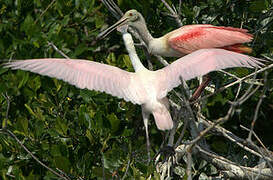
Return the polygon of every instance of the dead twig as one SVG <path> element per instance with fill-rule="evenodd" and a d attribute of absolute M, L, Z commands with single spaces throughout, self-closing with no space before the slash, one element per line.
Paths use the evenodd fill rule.
<path fill-rule="evenodd" d="M 162 2 L 165 6 L 171 13 L 170 15 L 171 17 L 172 15 L 173 19 L 174 17 L 177 23 L 180 27 L 183 26 L 183 25 L 180 19 L 179 15 L 176 10 L 174 6 L 173 7 L 172 9 L 169 4 L 164 0 L 161 0 Z"/>
<path fill-rule="evenodd" d="M 56 47 L 52 42 L 48 42 L 48 45 L 51 46 L 59 53 L 64 57 L 67 59 L 71 59 L 69 57 Z"/>
<path fill-rule="evenodd" d="M 268 73 L 266 70 L 264 77 L 264 84 L 265 84 L 263 88 L 262 94 L 261 94 L 255 110 L 255 112 L 253 120 L 251 124 L 251 127 L 248 138 L 248 141 L 251 141 L 251 137 L 253 133 L 254 126 L 257 119 L 259 110 L 263 100 L 265 98 L 265 94 L 267 90 L 268 87 L 266 86 L 267 82 L 267 79 Z"/>
<path fill-rule="evenodd" d="M 255 75 L 256 74 L 263 72 L 273 67 L 273 64 L 271 64 L 254 72 L 239 79 L 233 82 L 218 89 L 213 93 L 209 94 L 198 99 L 190 103 L 190 104 L 194 104 L 201 101 L 206 99 L 218 93 L 223 91 L 228 88 L 235 85 L 236 84 L 240 83 L 249 78 Z"/>
<path fill-rule="evenodd" d="M 56 1 L 57 0 L 52 0 L 51 2 L 44 11 L 40 14 L 39 18 L 35 20 L 34 24 L 38 23 L 37 22 L 48 10 Z"/>

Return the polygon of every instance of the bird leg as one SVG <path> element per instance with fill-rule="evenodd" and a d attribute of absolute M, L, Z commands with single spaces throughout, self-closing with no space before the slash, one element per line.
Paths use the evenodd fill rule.
<path fill-rule="evenodd" d="M 191 98 L 189 100 L 190 102 L 194 101 L 199 98 L 204 89 L 206 88 L 209 83 L 211 79 L 209 75 L 207 75 L 203 76 L 204 80 L 203 81 L 195 91 Z"/>
<path fill-rule="evenodd" d="M 142 113 L 144 124 L 146 136 L 146 141 L 148 142 L 146 142 L 148 157 L 148 162 L 152 161 L 151 160 L 150 153 L 150 143 L 149 139 L 148 126 L 148 122 L 149 114 L 147 114 L 142 108 Z"/>
<path fill-rule="evenodd" d="M 177 129 L 178 123 L 178 117 L 179 119 L 178 115 L 178 111 L 177 109 L 172 107 L 173 117 L 173 127 L 174 128 L 170 129 L 168 134 L 169 134 L 168 140 L 167 144 L 168 142 L 167 146 L 173 147 L 174 141 L 174 137 Z"/>

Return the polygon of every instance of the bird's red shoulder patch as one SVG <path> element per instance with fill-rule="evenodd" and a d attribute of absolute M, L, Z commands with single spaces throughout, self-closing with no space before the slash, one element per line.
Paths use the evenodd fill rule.
<path fill-rule="evenodd" d="M 204 34 L 204 33 L 201 28 L 199 28 L 193 31 L 190 31 L 186 33 L 184 33 L 173 38 L 175 39 L 172 40 L 177 41 L 188 41 L 193 39 L 199 37 Z"/>

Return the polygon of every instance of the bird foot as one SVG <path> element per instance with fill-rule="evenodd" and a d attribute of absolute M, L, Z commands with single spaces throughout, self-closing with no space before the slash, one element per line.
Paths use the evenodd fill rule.
<path fill-rule="evenodd" d="M 173 157 L 175 154 L 175 149 L 171 146 L 168 145 L 160 149 L 158 153 L 157 153 L 153 159 L 154 161 L 158 155 L 162 156 L 164 158 L 163 161 L 164 162 L 168 160 L 170 158 L 168 157 Z"/>

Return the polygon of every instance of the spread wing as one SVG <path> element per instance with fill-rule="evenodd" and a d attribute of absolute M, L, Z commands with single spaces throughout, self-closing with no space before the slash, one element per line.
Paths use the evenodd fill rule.
<path fill-rule="evenodd" d="M 142 100 L 143 101 L 141 88 L 139 88 L 137 84 L 132 81 L 134 78 L 135 74 L 130 72 L 125 71 L 115 67 L 104 64 L 99 63 L 85 60 L 71 59 L 65 59 L 50 58 L 46 59 L 41 59 L 21 60 L 13 61 L 4 65 L 5 67 L 9 67 L 13 69 L 19 69 L 28 71 L 55 78 L 62 80 L 77 87 L 82 89 L 86 88 L 90 90 L 94 90 L 107 93 L 124 99 L 133 103 L 142 104 Z"/>
<path fill-rule="evenodd" d="M 232 50 L 238 48 L 238 44 L 246 43 L 251 41 L 253 37 L 251 34 L 247 33 L 247 29 L 242 29 L 230 27 L 214 26 L 206 24 L 204 25 L 190 25 L 184 26 L 178 29 L 167 34 L 168 38 L 168 44 L 174 49 L 184 54 L 187 54 L 199 49 L 204 49 L 220 47 L 228 47 L 225 49 L 229 49 L 229 46 L 236 45 Z"/>
<path fill-rule="evenodd" d="M 169 91 L 178 86 L 181 82 L 180 77 L 183 77 L 184 80 L 189 80 L 196 77 L 204 75 L 212 71 L 216 71 L 222 69 L 236 67 L 244 67 L 251 68 L 264 66 L 262 62 L 266 60 L 264 60 L 252 57 L 238 53 L 221 49 L 201 49 L 183 57 L 177 60 L 168 66 L 162 69 L 157 71 L 160 83 L 159 87 L 160 91 L 159 93 L 159 97 L 165 97 Z"/>

